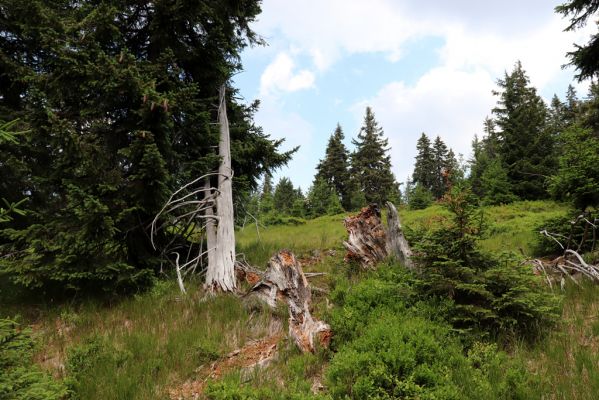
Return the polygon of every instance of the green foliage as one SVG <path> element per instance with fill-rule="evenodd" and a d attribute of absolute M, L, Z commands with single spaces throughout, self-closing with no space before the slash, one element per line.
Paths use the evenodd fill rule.
<path fill-rule="evenodd" d="M 417 143 L 417 151 L 418 153 L 416 157 L 414 170 L 412 180 L 414 184 L 419 184 L 430 191 L 435 182 L 435 158 L 430 140 L 427 135 L 423 132 Z"/>
<path fill-rule="evenodd" d="M 546 219 L 535 228 L 537 232 L 546 231 L 556 236 L 562 246 L 552 239 L 544 235 L 539 234 L 537 238 L 535 250 L 536 254 L 541 255 L 548 255 L 563 254 L 565 249 L 572 249 L 577 250 L 582 254 L 593 250 L 594 237 L 588 224 L 583 220 L 578 220 L 580 214 L 589 221 L 596 221 L 596 213 L 588 212 L 584 214 L 572 213 Z"/>
<path fill-rule="evenodd" d="M 390 198 L 391 194 L 398 191 L 397 183 L 391 169 L 391 164 L 388 146 L 388 139 L 384 138 L 384 131 L 379 127 L 371 108 L 367 106 L 364 121 L 357 138 L 351 142 L 357 147 L 351 157 L 351 170 L 352 178 L 359 189 L 363 194 L 367 202 L 372 203 L 382 204 Z"/>
<path fill-rule="evenodd" d="M 0 145 L 0 197 L 13 204 L 26 195 L 30 212 L 9 222 L 0 243 L 13 257 L 2 260 L 0 270 L 20 285 L 57 291 L 95 288 L 110 291 L 135 290 L 150 283 L 161 263 L 148 239 L 148 226 L 171 192 L 188 181 L 216 169 L 219 159 L 214 149 L 218 142 L 215 101 L 219 87 L 241 68 L 239 53 L 248 45 L 262 43 L 249 27 L 261 10 L 259 1 L 209 2 L 184 1 L 152 3 L 145 1 L 99 1 L 57 2 L 8 0 L 1 5 L 3 38 L 0 42 L 0 120 L 18 120 L 19 129 L 25 130 L 17 144 L 13 140 Z M 230 125 L 232 162 L 235 171 L 234 196 L 238 200 L 255 188 L 259 176 L 286 163 L 293 152 L 280 153 L 280 141 L 271 140 L 252 120 L 259 103 L 239 104 L 234 87 L 228 87 L 226 100 Z M 157 244 L 169 241 L 168 234 L 162 235 Z"/>
<path fill-rule="evenodd" d="M 411 210 L 417 210 L 424 209 L 431 205 L 433 201 L 433 196 L 431 192 L 427 189 L 422 184 L 418 183 L 414 187 L 411 192 L 408 204 Z"/>
<path fill-rule="evenodd" d="M 343 212 L 339 197 L 335 189 L 331 186 L 322 178 L 316 178 L 316 180 L 311 188 L 309 189 L 307 197 L 307 214 L 313 218 L 325 215 L 334 215 Z"/>
<path fill-rule="evenodd" d="M 582 211 L 591 206 L 599 206 L 599 137 L 588 129 L 573 127 L 562 134 L 560 138 L 562 151 L 559 157 L 559 166 L 556 174 L 550 178 L 549 190 L 554 197 L 561 200 L 571 201 L 576 208 Z"/>
<path fill-rule="evenodd" d="M 482 199 L 484 204 L 489 205 L 507 204 L 517 200 L 516 196 L 512 192 L 512 188 L 508 178 L 506 170 L 503 167 L 499 159 L 495 158 L 489 162 L 480 177 L 480 189 L 483 194 Z"/>
<path fill-rule="evenodd" d="M 64 383 L 55 380 L 32 362 L 34 343 L 31 337 L 31 330 L 23 329 L 16 322 L 6 319 L 0 319 L 0 398 L 8 400 L 63 400 L 70 397 L 70 392 Z"/>
<path fill-rule="evenodd" d="M 416 242 L 415 249 L 421 272 L 417 286 L 420 293 L 425 296 L 448 298 L 455 304 L 449 318 L 455 328 L 464 332 L 471 332 L 476 337 L 489 334 L 510 339 L 524 338 L 528 340 L 536 340 L 543 330 L 553 325 L 557 319 L 559 310 L 557 299 L 547 292 L 543 284 L 524 267 L 518 265 L 517 261 L 509 258 L 499 259 L 492 255 L 481 252 L 476 244 L 484 226 L 482 215 L 476 205 L 477 199 L 470 191 L 456 188 L 444 198 L 444 203 L 452 215 L 451 220 L 435 230 L 423 233 Z"/>
<path fill-rule="evenodd" d="M 503 399 L 513 398 L 528 399 L 535 395 L 529 389 L 529 379 L 522 364 L 509 360 L 508 356 L 491 344 L 475 343 L 467 353 L 444 319 L 453 309 L 451 302 L 432 299 L 422 302 L 414 289 L 417 279 L 399 265 L 380 265 L 378 270 L 369 274 L 356 284 L 343 280 L 338 281 L 332 297 L 336 305 L 328 319 L 335 333 L 333 347 L 337 350 L 326 372 L 327 386 L 332 397 L 358 399 L 368 398 L 379 399 L 419 398 L 424 399 Z"/>
<path fill-rule="evenodd" d="M 274 193 L 273 200 L 274 210 L 278 213 L 282 215 L 290 215 L 295 201 L 299 197 L 297 192 L 293 186 L 292 182 L 288 178 L 282 177 L 276 186 Z"/>
<path fill-rule="evenodd" d="M 502 164 L 507 170 L 508 178 L 513 190 L 514 194 L 523 199 L 538 199 L 547 197 L 545 185 L 545 178 L 553 172 L 555 167 L 554 138 L 546 127 L 547 109 L 542 99 L 537 93 L 535 88 L 531 86 L 528 78 L 520 62 L 517 62 L 513 71 L 498 81 L 499 91 L 493 93 L 500 97 L 497 106 L 493 109 L 499 142 L 499 154 Z"/>
<path fill-rule="evenodd" d="M 317 168 L 317 173 L 314 180 L 321 178 L 334 188 L 338 197 L 342 199 L 342 205 L 346 210 L 350 210 L 352 206 L 350 193 L 351 187 L 349 165 L 349 152 L 343 143 L 344 135 L 340 125 L 338 124 L 334 132 L 329 139 L 326 150 L 325 158 L 318 163 Z"/>
<path fill-rule="evenodd" d="M 570 60 L 570 65 L 575 66 L 578 72 L 577 77 L 580 82 L 588 78 L 595 78 L 599 70 L 599 34 L 595 33 L 591 37 L 588 43 L 581 45 L 576 45 L 576 50 L 566 53 Z M 596 13 L 599 8 L 599 3 L 595 0 L 571 0 L 556 7 L 555 10 L 565 17 L 570 17 L 570 25 L 565 29 L 569 31 L 575 30 L 586 25 L 588 19 Z"/>

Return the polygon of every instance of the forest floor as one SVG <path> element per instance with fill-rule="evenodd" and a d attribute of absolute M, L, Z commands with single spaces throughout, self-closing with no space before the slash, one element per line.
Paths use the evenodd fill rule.
<path fill-rule="evenodd" d="M 21 322 L 32 326 L 39 343 L 35 360 L 59 378 L 72 379 L 72 386 L 80 399 L 173 399 L 202 398 L 206 387 L 212 385 L 265 388 L 297 394 L 296 398 L 314 393 L 326 393 L 322 380 L 330 354 L 325 350 L 312 354 L 301 354 L 287 338 L 287 310 L 283 307 L 273 312 L 260 304 L 244 302 L 234 295 L 206 297 L 199 282 L 190 282 L 189 295 L 180 294 L 174 281 L 159 281 L 150 291 L 109 303 L 90 300 L 81 300 L 60 304 L 8 304 L 0 309 L 0 316 L 19 316 Z M 510 356 L 524 360 L 530 373 L 541 377 L 537 391 L 545 399 L 592 399 L 599 390 L 599 291 L 595 286 L 567 287 L 564 297 L 562 323 L 543 340 L 532 346 L 517 344 L 508 350 Z M 237 247 L 251 265 L 264 269 L 269 258 L 280 249 L 291 249 L 300 260 L 305 272 L 324 272 L 309 281 L 322 290 L 313 293 L 313 314 L 321 319 L 332 305 L 326 295 L 337 275 L 349 275 L 348 267 L 343 261 L 344 215 L 317 218 L 296 226 L 246 227 L 237 231 Z M 563 215 L 567 209 L 558 203 L 536 201 L 486 208 L 487 234 L 481 242 L 483 248 L 491 252 L 513 251 L 523 258 L 532 256 L 538 233 L 534 230 L 547 218 Z M 404 227 L 430 227 L 440 223 L 445 212 L 442 207 L 436 205 L 420 211 L 399 210 Z"/>

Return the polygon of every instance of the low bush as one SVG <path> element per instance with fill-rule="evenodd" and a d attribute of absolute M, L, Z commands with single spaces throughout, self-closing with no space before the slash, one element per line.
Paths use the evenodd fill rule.
<path fill-rule="evenodd" d="M 63 382 L 57 380 L 34 365 L 32 360 L 34 345 L 30 330 L 21 328 L 19 324 L 9 319 L 0 319 L 0 398 L 7 400 L 64 400 L 70 398 L 71 393 Z"/>

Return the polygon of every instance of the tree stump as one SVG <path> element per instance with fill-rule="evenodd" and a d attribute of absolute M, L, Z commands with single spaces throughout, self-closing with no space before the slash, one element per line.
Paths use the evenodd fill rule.
<path fill-rule="evenodd" d="M 395 206 L 390 202 L 386 203 L 388 209 L 387 218 L 387 250 L 388 254 L 395 256 L 399 262 L 407 268 L 412 270 L 416 267 L 411 259 L 412 253 L 411 249 L 403 233 L 397 210 Z"/>
<path fill-rule="evenodd" d="M 253 287 L 250 293 L 267 303 L 271 308 L 275 308 L 279 300 L 286 302 L 289 308 L 289 335 L 303 352 L 315 352 L 315 342 L 324 347 L 329 345 L 331 333 L 329 325 L 312 317 L 310 312 L 311 296 L 311 289 L 300 265 L 291 251 L 287 250 L 281 250 L 270 259 L 267 269 L 261 281 Z"/>
<path fill-rule="evenodd" d="M 395 256 L 406 268 L 415 269 L 414 264 L 411 259 L 412 252 L 408 243 L 403 234 L 397 210 L 392 203 L 387 202 L 388 214 L 387 218 L 388 224 L 387 229 L 382 223 L 380 210 L 375 203 L 361 209 L 359 214 L 345 218 L 344 224 L 349 234 L 349 239 L 343 243 L 347 251 L 344 261 L 357 261 L 364 269 L 372 269 L 381 261 L 389 255 Z"/>
<path fill-rule="evenodd" d="M 357 261 L 363 268 L 370 269 L 375 267 L 376 263 L 384 259 L 387 255 L 386 232 L 381 220 L 381 213 L 379 208 L 376 204 L 372 204 L 361 209 L 359 214 L 344 219 L 344 225 L 349 234 L 348 240 L 343 243 L 347 251 L 344 261 Z"/>

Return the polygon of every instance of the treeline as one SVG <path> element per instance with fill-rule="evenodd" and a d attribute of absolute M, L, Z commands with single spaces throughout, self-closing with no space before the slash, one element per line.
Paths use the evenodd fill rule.
<path fill-rule="evenodd" d="M 283 177 L 273 189 L 271 175 L 266 175 L 263 186 L 252 194 L 245 212 L 267 224 L 302 222 L 295 218 L 313 218 L 324 215 L 331 215 L 354 210 L 373 202 L 381 204 L 388 200 L 398 204 L 401 200 L 401 193 L 394 175 L 391 170 L 390 149 L 383 130 L 379 125 L 371 108 L 367 106 L 363 123 L 356 139 L 351 140 L 356 149 L 351 154 L 343 142 L 345 136 L 339 123 L 329 139 L 324 157 L 318 164 L 313 183 L 305 195 L 300 188 L 295 188 L 289 178 Z"/>
<path fill-rule="evenodd" d="M 599 204 L 599 85 L 593 82 L 585 99 L 579 99 L 573 86 L 569 85 L 564 101 L 555 94 L 549 106 L 544 102 L 530 82 L 520 62 L 517 62 L 513 70 L 498 81 L 498 90 L 493 93 L 499 98 L 491 116 L 484 121 L 484 135 L 480 138 L 475 135 L 472 145 L 472 155 L 466 166 L 456 162 L 455 158 L 438 136 L 432 145 L 424 133 L 417 143 L 418 153 L 412 178 L 408 183 L 406 200 L 412 208 L 424 208 L 436 199 L 440 199 L 453 183 L 468 185 L 484 204 L 492 205 L 509 203 L 516 200 L 534 200 L 551 198 L 572 202 L 579 211 L 584 211 L 587 207 Z"/>

